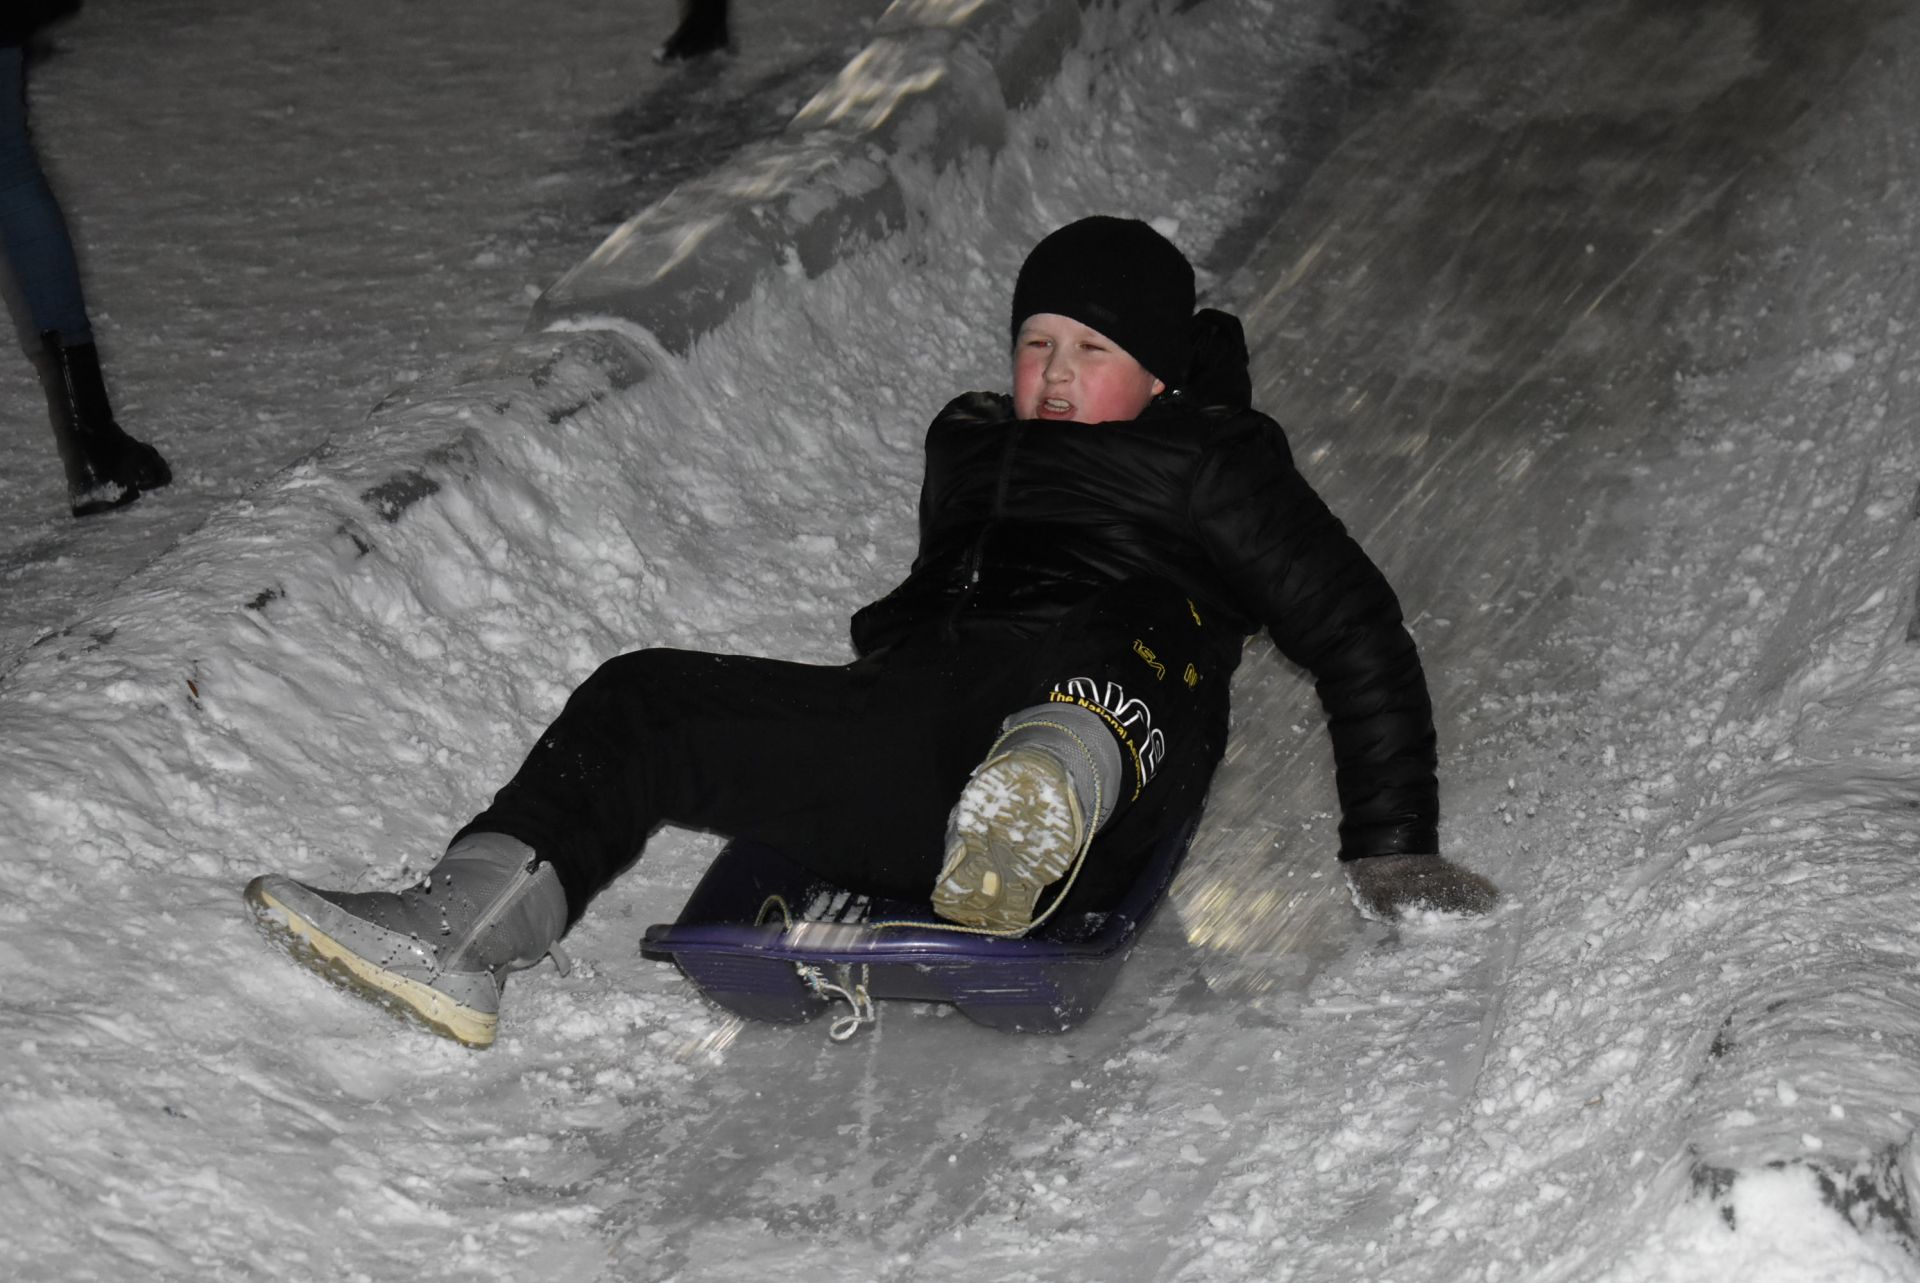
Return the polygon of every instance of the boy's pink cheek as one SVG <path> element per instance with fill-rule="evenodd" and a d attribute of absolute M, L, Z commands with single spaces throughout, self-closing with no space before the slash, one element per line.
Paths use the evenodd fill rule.
<path fill-rule="evenodd" d="M 1036 371 L 1016 367 L 1013 388 L 1013 395 L 1016 417 L 1023 419 L 1036 418 L 1039 405 L 1042 399 L 1040 374 Z"/>

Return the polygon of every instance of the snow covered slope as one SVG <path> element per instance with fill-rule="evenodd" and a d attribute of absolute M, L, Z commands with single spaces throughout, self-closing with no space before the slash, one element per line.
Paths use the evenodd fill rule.
<path fill-rule="evenodd" d="M 1048 86 L 1006 115 L 992 150 L 918 151 L 906 127 L 874 173 L 901 195 L 827 262 L 796 255 L 678 339 L 569 305 L 560 326 L 431 371 L 373 418 L 210 520 L 0 677 L 0 1029 L 0 1254 L 28 1277 L 1020 1279 L 1914 1278 L 1915 898 L 1920 649 L 1910 641 L 1920 556 L 1910 404 L 1912 89 L 1901 74 L 1920 33 L 1901 7 L 1707 4 L 1675 16 L 1614 0 L 1581 7 L 1497 0 L 1474 11 L 1209 0 L 1087 9 Z M 1068 1038 L 1004 1038 L 934 1009 L 904 1008 L 852 1045 L 724 1020 L 633 947 L 644 924 L 673 913 L 715 841 L 668 831 L 573 935 L 574 973 L 517 976 L 497 1047 L 478 1055 L 391 1024 L 266 953 L 240 913 L 237 886 L 265 866 L 332 884 L 398 885 L 503 778 L 576 680 L 620 649 L 666 643 L 838 659 L 844 618 L 907 563 L 922 424 L 956 387 L 1000 385 L 1006 283 L 1035 235 L 1090 209 L 1154 217 L 1203 262 L 1210 297 L 1247 315 L 1265 403 L 1289 424 L 1302 466 L 1394 576 L 1429 660 L 1442 713 L 1447 848 L 1504 883 L 1512 903 L 1490 922 L 1364 927 L 1344 903 L 1331 861 L 1332 795 L 1311 691 L 1259 645 L 1243 669 L 1234 740 L 1192 867 L 1100 1017 Z"/>

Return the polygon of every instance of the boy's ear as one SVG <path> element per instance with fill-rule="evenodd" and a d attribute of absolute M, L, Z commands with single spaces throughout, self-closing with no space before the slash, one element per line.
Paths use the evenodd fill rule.
<path fill-rule="evenodd" d="M 1195 313 L 1191 324 L 1192 353 L 1188 376 L 1182 390 L 1197 404 L 1226 406 L 1233 409 L 1245 409 L 1251 406 L 1250 360 L 1242 325 L 1236 317 L 1218 309 L 1206 308 Z"/>

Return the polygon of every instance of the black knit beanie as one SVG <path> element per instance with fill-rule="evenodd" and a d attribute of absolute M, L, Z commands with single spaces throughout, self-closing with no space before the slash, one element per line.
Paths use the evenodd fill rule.
<path fill-rule="evenodd" d="M 1025 319 L 1039 313 L 1061 314 L 1101 332 L 1165 384 L 1178 387 L 1186 378 L 1190 356 L 1190 324 L 1195 302 L 1194 274 L 1190 263 L 1173 244 L 1143 221 L 1096 215 L 1061 227 L 1036 244 L 1021 269 L 1014 289 L 1011 328 L 1016 338 Z"/>

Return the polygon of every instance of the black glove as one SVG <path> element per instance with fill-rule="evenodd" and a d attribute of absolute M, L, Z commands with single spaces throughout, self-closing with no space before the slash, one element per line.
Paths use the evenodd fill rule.
<path fill-rule="evenodd" d="M 1458 914 L 1481 914 L 1497 905 L 1501 893 L 1491 881 L 1436 854 L 1366 856 L 1344 864 L 1355 905 L 1364 916 L 1383 921 L 1395 921 L 1406 911 L 1421 909 Z"/>

